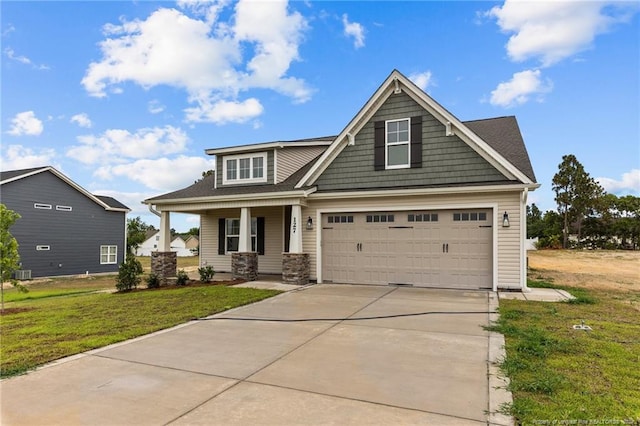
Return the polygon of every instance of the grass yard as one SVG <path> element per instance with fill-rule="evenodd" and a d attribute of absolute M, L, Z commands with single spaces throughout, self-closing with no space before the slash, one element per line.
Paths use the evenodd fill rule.
<path fill-rule="evenodd" d="M 578 298 L 570 303 L 558 303 L 505 300 L 500 300 L 500 321 L 492 327 L 505 335 L 507 355 L 501 366 L 504 372 L 510 379 L 515 403 L 507 410 L 523 425 L 560 423 L 571 424 L 595 424 L 600 421 L 609 424 L 640 424 L 640 280 L 634 279 L 640 271 L 639 253 L 543 251 L 530 253 L 530 286 L 563 288 Z M 572 326 L 583 322 L 594 330 L 590 331 L 574 330 Z"/>
<path fill-rule="evenodd" d="M 172 288 L 124 293 L 76 293 L 65 286 L 70 283 L 61 278 L 61 288 L 56 289 L 57 278 L 49 282 L 48 290 L 39 290 L 35 286 L 30 292 L 23 295 L 12 290 L 7 292 L 7 298 L 17 294 L 16 299 L 4 307 L 23 309 L 23 311 L 2 316 L 0 327 L 1 342 L 0 353 L 0 373 L 3 377 L 19 374 L 56 359 L 114 343 L 180 324 L 197 317 L 205 316 L 264 299 L 276 295 L 280 291 L 230 287 L 217 285 Z M 109 288 L 114 288 L 115 277 L 111 276 Z M 71 288 L 78 288 L 77 280 Z M 31 298 L 18 299 L 22 296 L 28 297 L 31 293 Z"/>

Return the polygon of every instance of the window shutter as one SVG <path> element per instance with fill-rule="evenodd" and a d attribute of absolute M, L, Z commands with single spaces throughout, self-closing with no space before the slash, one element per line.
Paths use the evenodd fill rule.
<path fill-rule="evenodd" d="M 226 227 L 226 223 L 225 218 L 219 218 L 218 235 L 218 254 L 220 255 L 224 255 L 225 253 L 225 247 Z"/>
<path fill-rule="evenodd" d="M 385 170 L 385 121 L 378 121 L 374 123 L 374 170 Z"/>
<path fill-rule="evenodd" d="M 259 255 L 265 255 L 265 217 L 257 217 L 257 250 Z"/>
<path fill-rule="evenodd" d="M 422 168 L 422 116 L 411 117 L 411 139 L 410 143 L 411 157 L 411 168 Z"/>

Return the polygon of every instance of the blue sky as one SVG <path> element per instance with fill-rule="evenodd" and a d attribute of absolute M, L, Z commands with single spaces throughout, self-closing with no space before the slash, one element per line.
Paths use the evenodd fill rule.
<path fill-rule="evenodd" d="M 208 148 L 338 134 L 394 68 L 408 76 L 461 121 L 510 115 L 517 116 L 541 188 L 529 197 L 544 210 L 556 208 L 550 182 L 564 154 L 573 154 L 609 193 L 640 195 L 640 8 L 637 2 L 577 1 L 549 2 L 381 2 L 185 1 L 171 2 L 1 1 L 1 169 L 6 170 L 52 165 L 91 192 L 115 197 L 134 210 L 130 214 L 158 227 L 158 220 L 140 203 L 143 199 L 188 186 L 214 165 L 203 151 Z M 181 232 L 199 224 L 196 216 L 172 215 L 172 226 Z"/>

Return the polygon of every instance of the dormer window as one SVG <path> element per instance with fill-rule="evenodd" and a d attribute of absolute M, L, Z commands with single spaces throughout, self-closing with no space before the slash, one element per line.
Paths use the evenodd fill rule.
<path fill-rule="evenodd" d="M 265 169 L 267 158 L 267 153 L 255 153 L 251 154 L 228 156 L 223 157 L 223 184 L 258 183 L 266 183 L 267 179 Z"/>

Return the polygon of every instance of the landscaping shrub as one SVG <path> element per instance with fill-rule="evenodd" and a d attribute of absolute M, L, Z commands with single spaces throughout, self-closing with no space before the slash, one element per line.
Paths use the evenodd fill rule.
<path fill-rule="evenodd" d="M 179 270 L 177 273 L 177 277 L 176 284 L 179 285 L 183 286 L 186 285 L 189 279 L 188 275 L 187 274 L 184 270 Z"/>
<path fill-rule="evenodd" d="M 146 278 L 147 288 L 159 288 L 160 286 L 160 281 L 159 277 L 155 274 L 151 273 Z"/>
<path fill-rule="evenodd" d="M 141 280 L 140 276 L 143 272 L 143 268 L 140 262 L 132 255 L 127 255 L 127 256 L 124 262 L 120 264 L 116 284 L 117 290 L 121 292 L 128 291 L 135 289 Z"/>
<path fill-rule="evenodd" d="M 211 282 L 212 279 L 215 274 L 214 268 L 211 266 L 205 266 L 207 267 L 202 267 L 198 268 L 198 271 L 200 276 L 200 280 L 203 282 L 207 283 Z"/>

